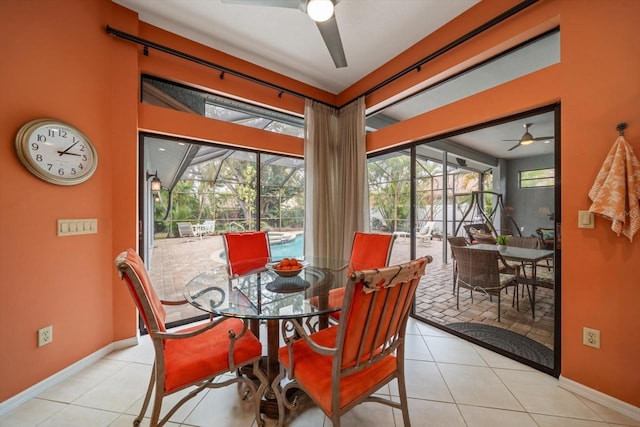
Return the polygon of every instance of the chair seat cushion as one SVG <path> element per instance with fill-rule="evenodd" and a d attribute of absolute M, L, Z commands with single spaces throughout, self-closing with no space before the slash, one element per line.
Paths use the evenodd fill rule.
<path fill-rule="evenodd" d="M 313 351 L 304 339 L 300 339 L 293 344 L 293 354 L 295 365 L 294 376 L 312 398 L 327 414 L 331 415 L 331 389 L 333 356 L 321 355 Z M 369 394 L 395 377 L 396 365 L 396 359 L 395 355 L 390 355 L 379 362 L 353 374 L 343 378 L 340 385 L 340 405 L 341 409 L 362 397 Z M 310 336 L 318 345 L 328 347 L 335 347 L 338 325 L 324 329 Z M 288 349 L 285 345 L 279 349 L 279 360 L 290 373 L 290 363 Z"/>
<path fill-rule="evenodd" d="M 229 319 L 207 331 L 191 338 L 181 339 L 166 339 L 164 343 L 165 369 L 165 391 L 170 392 L 183 386 L 221 374 L 230 370 L 228 356 L 231 341 L 227 332 L 232 329 L 238 334 L 242 331 L 243 323 L 241 319 Z M 234 351 L 234 363 L 243 364 L 252 359 L 259 358 L 262 353 L 262 347 L 260 342 L 248 329 L 245 334 L 235 342 Z M 202 327 L 202 325 L 183 329 L 177 332 L 188 332 Z"/>

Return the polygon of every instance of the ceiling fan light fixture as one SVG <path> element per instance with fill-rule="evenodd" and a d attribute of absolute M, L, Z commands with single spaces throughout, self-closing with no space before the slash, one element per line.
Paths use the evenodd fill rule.
<path fill-rule="evenodd" d="M 325 22 L 333 16 L 334 12 L 334 6 L 332 0 L 310 0 L 307 4 L 307 13 L 311 19 L 317 22 Z"/>
<path fill-rule="evenodd" d="M 520 141 L 520 144 L 523 145 L 528 145 L 534 142 L 534 139 L 532 135 L 528 132 L 526 132 L 522 137 Z"/>

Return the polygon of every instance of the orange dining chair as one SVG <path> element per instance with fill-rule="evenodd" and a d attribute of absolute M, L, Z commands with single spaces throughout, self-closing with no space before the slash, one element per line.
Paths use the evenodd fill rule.
<path fill-rule="evenodd" d="M 230 277 L 241 276 L 250 271 L 264 268 L 266 264 L 270 261 L 270 248 L 267 231 L 251 231 L 249 232 L 228 232 L 223 234 L 223 240 L 227 263 Z"/>
<path fill-rule="evenodd" d="M 148 388 L 139 414 L 133 423 L 134 427 L 140 425 L 152 396 L 154 397 L 150 426 L 163 426 L 180 406 L 206 388 L 219 388 L 236 383 L 243 392 L 243 399 L 252 398 L 257 424 L 261 426 L 265 425 L 259 413 L 261 398 L 268 384 L 268 380 L 258 366 L 263 352 L 261 343 L 248 329 L 247 323 L 241 319 L 220 317 L 205 324 L 169 332 L 165 327 L 166 312 L 163 305 L 187 304 L 187 300 L 177 301 L 164 301 L 159 298 L 153 287 L 142 259 L 133 249 L 127 249 L 118 256 L 115 261 L 121 278 L 125 281 L 151 338 L 155 352 L 155 359 Z M 161 420 L 159 420 L 163 398 L 189 387 L 195 387 L 172 407 Z M 258 388 L 252 380 L 239 374 L 239 369 L 246 366 L 252 368 L 254 375 L 261 381 Z M 215 381 L 224 374 L 236 372 L 236 376 Z"/>
<path fill-rule="evenodd" d="M 349 262 L 339 270 L 346 270 L 347 278 L 353 271 L 388 266 L 392 250 L 396 235 L 391 234 L 375 233 L 355 232 L 353 240 Z M 329 291 L 328 303 L 330 307 L 341 307 L 346 288 L 337 288 Z M 339 320 L 342 312 L 339 311 L 328 314 L 335 320 Z M 311 305 L 317 306 L 317 297 L 313 297 L 310 301 Z"/>
<path fill-rule="evenodd" d="M 278 354 L 282 370 L 272 384 L 279 406 L 278 427 L 283 425 L 285 408 L 294 409 L 297 404 L 286 399 L 291 389 L 302 389 L 322 410 L 331 421 L 334 427 L 340 427 L 340 417 L 355 406 L 366 401 L 381 403 L 401 410 L 405 427 L 410 427 L 404 368 L 404 349 L 406 324 L 418 284 L 432 258 L 428 256 L 399 265 L 351 272 L 343 300 L 342 317 L 339 323 L 309 335 L 297 319 L 286 319 L 281 326 L 286 345 L 280 348 Z M 394 379 L 398 380 L 399 402 L 372 394 Z M 286 376 L 290 381 L 284 387 L 279 387 Z"/>

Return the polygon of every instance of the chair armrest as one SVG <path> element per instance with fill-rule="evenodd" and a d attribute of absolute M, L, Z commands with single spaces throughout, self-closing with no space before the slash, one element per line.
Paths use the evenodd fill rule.
<path fill-rule="evenodd" d="M 303 338 L 314 352 L 324 355 L 333 355 L 337 352 L 337 348 L 320 346 L 312 339 L 304 328 L 299 322 L 298 319 L 286 319 L 282 321 L 281 328 L 282 336 L 287 347 L 290 365 L 290 374 L 293 378 L 295 375 L 295 360 L 293 352 L 293 344 Z"/>
<path fill-rule="evenodd" d="M 218 317 L 216 320 L 208 322 L 197 329 L 186 332 L 157 332 L 155 336 L 162 339 L 185 339 L 193 337 L 205 332 L 219 325 L 225 321 L 231 319 L 226 317 Z M 230 337 L 232 341 L 241 337 L 242 337 L 248 328 L 247 322 L 244 320 L 244 327 L 240 334 L 237 334 L 231 330 L 229 331 Z"/>
<path fill-rule="evenodd" d="M 164 305 L 174 306 L 186 304 L 189 302 L 185 299 L 179 300 L 162 300 L 161 298 L 160 302 Z"/>

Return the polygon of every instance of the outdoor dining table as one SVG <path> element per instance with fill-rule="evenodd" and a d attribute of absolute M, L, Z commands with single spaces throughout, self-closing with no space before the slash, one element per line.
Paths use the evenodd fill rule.
<path fill-rule="evenodd" d="M 491 250 L 498 251 L 506 260 L 517 261 L 531 264 L 531 278 L 526 280 L 518 279 L 523 283 L 527 285 L 532 312 L 532 317 L 535 317 L 535 296 L 537 284 L 537 265 L 540 261 L 554 257 L 554 250 L 524 248 L 512 246 L 505 246 L 499 249 L 498 245 L 488 244 L 472 244 L 467 248 L 478 250 Z M 529 292 L 529 284 L 532 288 L 532 292 Z"/>
<path fill-rule="evenodd" d="M 278 418 L 278 406 L 271 384 L 279 372 L 278 351 L 280 344 L 280 320 L 291 318 L 306 318 L 305 325 L 311 329 L 320 329 L 328 327 L 328 314 L 340 310 L 341 306 L 330 306 L 329 301 L 329 291 L 346 286 L 347 278 L 343 268 L 347 262 L 343 260 L 332 260 L 321 258 L 305 258 L 302 262 L 304 266 L 302 271 L 290 277 L 280 277 L 271 266 L 275 263 L 266 264 L 263 268 L 254 269 L 241 276 L 229 276 L 227 266 L 221 266 L 201 273 L 187 283 L 184 293 L 186 299 L 194 306 L 213 315 L 242 318 L 250 320 L 251 330 L 258 338 L 260 334 L 260 322 L 266 322 L 267 342 L 267 353 L 263 360 L 262 366 L 269 380 L 269 384 L 261 405 L 261 410 L 268 418 Z M 247 265 L 256 266 L 256 260 L 247 260 Z"/>

